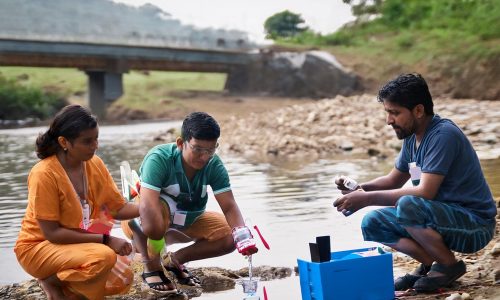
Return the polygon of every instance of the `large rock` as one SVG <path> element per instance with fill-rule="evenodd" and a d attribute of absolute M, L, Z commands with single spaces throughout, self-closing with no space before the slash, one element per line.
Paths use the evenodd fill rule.
<path fill-rule="evenodd" d="M 306 52 L 276 52 L 262 53 L 256 56 L 255 61 L 246 66 L 235 69 L 230 72 L 226 83 L 226 89 L 233 93 L 259 93 L 265 95 L 296 97 L 307 97 L 316 98 L 333 97 L 337 95 L 350 95 L 360 89 L 357 77 L 344 69 L 334 56 L 327 52 L 319 51 L 308 51 Z"/>

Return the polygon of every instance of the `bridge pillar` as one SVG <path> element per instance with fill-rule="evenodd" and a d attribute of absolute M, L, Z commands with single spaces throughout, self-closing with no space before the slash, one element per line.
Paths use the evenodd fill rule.
<path fill-rule="evenodd" d="M 114 73 L 103 71 L 86 71 L 88 78 L 89 99 L 88 100 L 89 107 L 92 113 L 102 120 L 106 118 L 106 111 L 109 104 L 123 95 L 123 86 L 122 73 Z"/>

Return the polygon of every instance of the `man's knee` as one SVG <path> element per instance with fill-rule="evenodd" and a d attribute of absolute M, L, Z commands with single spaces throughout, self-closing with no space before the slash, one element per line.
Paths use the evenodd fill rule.
<path fill-rule="evenodd" d="M 234 243 L 233 238 L 231 234 L 230 234 L 224 237 L 223 249 L 226 254 L 233 252 L 236 249 Z"/>
<path fill-rule="evenodd" d="M 163 238 L 164 238 L 165 234 L 169 228 L 169 223 L 158 224 L 156 225 L 150 223 L 152 222 L 142 222 L 142 232 L 143 232 L 145 236 L 154 240 L 159 240 Z M 135 232 L 137 231 L 133 229 L 134 233 Z"/>
<path fill-rule="evenodd" d="M 361 223 L 361 228 L 363 236 L 365 240 L 370 240 L 370 233 L 373 229 L 374 228 L 379 228 L 380 223 L 380 219 L 379 214 L 377 210 L 375 210 L 368 212 L 363 218 L 363 219 Z"/>
<path fill-rule="evenodd" d="M 424 207 L 422 201 L 428 201 L 424 199 L 414 196 L 408 195 L 400 197 L 396 204 L 397 214 L 398 219 L 411 220 L 416 219 L 420 219 L 420 217 L 414 217 L 426 212 L 422 211 Z"/>
<path fill-rule="evenodd" d="M 391 243 L 394 241 L 399 239 L 399 229 L 396 223 L 396 219 L 395 215 L 394 208 L 383 208 L 371 211 L 370 211 L 365 215 L 363 219 L 361 224 L 361 228 L 364 240 L 369 241 L 374 241 L 384 243 Z"/>

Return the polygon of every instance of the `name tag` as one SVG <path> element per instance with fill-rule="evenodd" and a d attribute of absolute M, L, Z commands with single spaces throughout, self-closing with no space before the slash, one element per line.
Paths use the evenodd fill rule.
<path fill-rule="evenodd" d="M 421 174 L 422 174 L 421 168 L 416 165 L 416 162 L 413 162 L 409 163 L 409 171 L 411 178 L 412 183 L 415 187 L 416 186 L 419 184 L 421 178 Z"/>
<path fill-rule="evenodd" d="M 180 226 L 184 226 L 186 221 L 187 212 L 185 211 L 175 211 L 173 219 L 173 223 L 176 225 Z"/>
<path fill-rule="evenodd" d="M 90 208 L 88 204 L 86 203 L 85 203 L 82 205 L 83 219 L 82 221 L 83 229 L 87 230 L 89 228 L 90 222 Z"/>

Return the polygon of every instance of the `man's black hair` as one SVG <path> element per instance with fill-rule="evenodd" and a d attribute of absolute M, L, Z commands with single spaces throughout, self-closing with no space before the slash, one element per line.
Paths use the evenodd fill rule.
<path fill-rule="evenodd" d="M 184 141 L 189 142 L 193 138 L 201 140 L 217 140 L 220 136 L 220 128 L 216 120 L 205 112 L 194 112 L 188 115 L 187 115 L 183 122 L 181 132 L 181 136 Z"/>
<path fill-rule="evenodd" d="M 378 96 L 378 101 L 381 102 L 387 101 L 394 103 L 411 110 L 419 104 L 423 104 L 426 115 L 434 115 L 433 108 L 433 101 L 426 82 L 420 74 L 414 73 L 416 74 L 403 74 L 392 80 L 380 89 Z"/>

